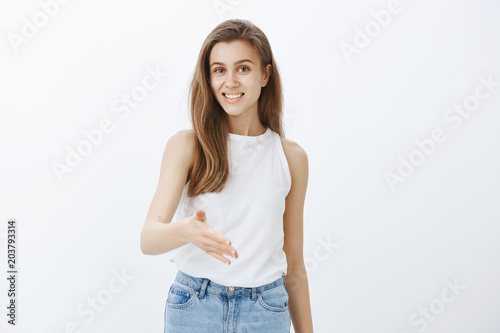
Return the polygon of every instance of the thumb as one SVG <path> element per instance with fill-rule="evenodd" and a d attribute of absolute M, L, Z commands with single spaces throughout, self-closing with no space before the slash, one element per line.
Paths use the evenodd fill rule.
<path fill-rule="evenodd" d="M 197 210 L 195 213 L 195 215 L 197 219 L 205 221 L 206 220 L 206 216 L 204 211 L 202 210 Z"/>

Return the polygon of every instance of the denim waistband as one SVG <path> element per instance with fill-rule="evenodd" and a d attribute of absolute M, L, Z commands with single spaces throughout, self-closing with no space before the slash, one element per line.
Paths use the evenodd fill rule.
<path fill-rule="evenodd" d="M 282 285 L 286 285 L 284 277 L 284 274 L 279 278 L 274 281 L 267 284 L 256 287 L 249 287 L 227 286 L 216 283 L 206 278 L 202 278 L 194 277 L 178 270 L 175 280 L 178 282 L 195 290 L 200 298 L 204 297 L 205 293 L 215 294 L 228 297 L 239 296 L 248 294 L 252 294 L 252 299 L 255 299 L 263 291 Z"/>

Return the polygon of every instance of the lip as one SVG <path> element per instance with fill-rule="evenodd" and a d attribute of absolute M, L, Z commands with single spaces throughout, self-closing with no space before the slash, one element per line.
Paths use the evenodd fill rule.
<path fill-rule="evenodd" d="M 237 103 L 237 102 L 241 100 L 244 95 L 244 93 L 228 93 L 224 92 L 223 95 L 224 100 L 228 103 L 231 104 Z M 225 96 L 226 94 L 231 95 L 236 95 L 241 94 L 243 95 L 239 97 L 234 99 L 230 99 Z"/>

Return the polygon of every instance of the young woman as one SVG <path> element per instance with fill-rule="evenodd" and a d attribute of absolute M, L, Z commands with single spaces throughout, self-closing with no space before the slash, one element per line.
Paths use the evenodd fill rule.
<path fill-rule="evenodd" d="M 284 138 L 282 124 L 282 92 L 280 76 L 267 37 L 260 29 L 248 21 L 236 19 L 222 22 L 209 34 L 202 46 L 190 88 L 190 107 L 193 129 L 179 131 L 168 140 L 161 164 L 160 179 L 141 234 L 141 249 L 144 254 L 156 255 L 167 253 L 170 261 L 175 263 L 178 269 L 175 280 L 169 289 L 165 307 L 164 332 L 198 333 L 203 332 L 289 332 L 292 321 L 296 333 L 313 332 L 307 277 L 303 257 L 303 210 L 308 179 L 308 156 L 297 143 Z"/>

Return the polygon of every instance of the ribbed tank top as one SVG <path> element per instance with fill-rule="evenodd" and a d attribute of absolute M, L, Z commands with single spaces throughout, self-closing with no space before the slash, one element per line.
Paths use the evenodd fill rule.
<path fill-rule="evenodd" d="M 254 287 L 269 283 L 287 274 L 286 254 L 283 250 L 284 241 L 283 216 L 285 209 L 285 199 L 291 188 L 291 178 L 289 168 L 279 135 L 268 127 L 265 133 L 257 136 L 246 136 L 229 133 L 228 154 L 230 169 L 228 181 L 222 191 L 201 194 L 191 198 L 186 197 L 189 182 L 185 184 L 180 201 L 171 223 L 177 222 L 184 218 L 193 215 L 198 208 L 205 211 L 208 225 L 229 238 L 238 253 L 239 258 L 223 255 L 231 261 L 229 265 L 213 257 L 191 243 L 186 244 L 167 253 L 168 260 L 175 263 L 179 270 L 194 277 L 207 278 L 216 283 L 227 286 Z"/>

